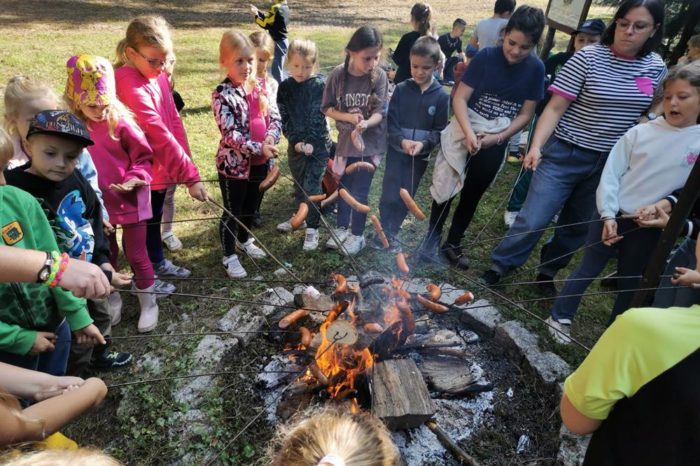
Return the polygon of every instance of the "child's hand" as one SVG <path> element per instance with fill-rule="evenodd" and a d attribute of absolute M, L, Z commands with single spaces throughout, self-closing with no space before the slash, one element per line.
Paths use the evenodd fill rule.
<path fill-rule="evenodd" d="M 480 141 L 481 149 L 486 149 L 492 147 L 497 144 L 498 140 L 498 135 L 494 134 L 479 134 L 476 138 Z"/>
<path fill-rule="evenodd" d="M 405 154 L 410 156 L 414 156 L 418 154 L 422 151 L 424 146 L 422 142 L 403 139 L 401 142 L 401 147 Z"/>
<path fill-rule="evenodd" d="M 104 338 L 100 332 L 94 324 L 91 324 L 86 327 L 77 331 L 73 332 L 75 338 L 78 345 L 86 345 L 107 344 Z"/>
<path fill-rule="evenodd" d="M 264 156 L 268 158 L 275 158 L 279 155 L 279 151 L 275 145 L 271 144 L 263 143 L 261 151 Z"/>
<path fill-rule="evenodd" d="M 700 273 L 699 271 L 682 267 L 676 267 L 675 269 L 676 271 L 671 280 L 674 285 L 691 286 L 695 287 L 700 286 Z"/>
<path fill-rule="evenodd" d="M 313 154 L 313 149 L 314 151 L 313 145 L 312 145 L 308 143 L 300 142 L 295 145 L 295 151 L 299 153 L 303 153 L 307 156 L 309 156 Z"/>
<path fill-rule="evenodd" d="M 59 283 L 60 287 L 72 292 L 76 297 L 85 297 L 89 299 L 94 299 L 105 298 L 110 294 L 111 288 L 105 275 L 98 266 L 89 262 L 74 259 L 70 259 L 68 268 L 64 272 Z"/>
<path fill-rule="evenodd" d="M 345 121 L 349 123 L 350 124 L 357 126 L 358 125 L 363 121 L 364 121 L 364 117 L 359 113 L 345 113 Z"/>
<path fill-rule="evenodd" d="M 47 351 L 51 351 L 55 350 L 56 336 L 53 332 L 46 332 L 38 331 L 35 340 L 29 352 L 29 355 L 37 355 Z"/>
<path fill-rule="evenodd" d="M 111 272 L 112 279 L 111 280 L 111 285 L 118 287 L 125 286 L 131 284 L 132 277 L 130 274 L 117 272 L 112 266 L 109 262 L 108 262 L 101 265 L 100 268 L 106 271 Z"/>
<path fill-rule="evenodd" d="M 207 193 L 204 184 L 200 181 L 199 181 L 188 187 L 188 191 L 191 197 L 202 202 L 208 201 Z"/>
<path fill-rule="evenodd" d="M 481 146 L 481 141 L 477 137 L 474 132 L 470 129 L 466 135 L 464 140 L 462 144 L 464 145 L 470 155 L 474 155 L 480 150 Z"/>
<path fill-rule="evenodd" d="M 356 125 L 356 130 L 360 133 L 362 133 L 367 130 L 368 126 L 368 121 L 363 119 L 360 115 L 360 118 L 362 118 Z"/>
<path fill-rule="evenodd" d="M 109 236 L 115 232 L 115 229 L 113 225 L 107 220 L 106 221 L 103 217 L 103 231 L 106 236 Z"/>
<path fill-rule="evenodd" d="M 669 220 L 669 216 L 662 208 L 657 205 L 653 205 L 654 213 L 649 216 L 646 212 L 642 215 L 640 215 L 636 222 L 639 226 L 646 228 L 663 228 L 667 225 Z"/>
<path fill-rule="evenodd" d="M 606 219 L 604 221 L 601 239 L 605 245 L 610 246 L 614 244 L 623 239 L 623 236 L 618 236 L 617 231 L 617 221 L 614 219 Z"/>
<path fill-rule="evenodd" d="M 258 8 L 255 6 L 251 4 L 250 5 L 250 9 L 253 14 L 257 16 L 259 12 Z"/>
<path fill-rule="evenodd" d="M 124 183 L 118 184 L 111 184 L 109 187 L 111 190 L 122 193 L 130 192 L 135 188 L 147 185 L 145 181 L 137 178 L 133 178 Z"/>

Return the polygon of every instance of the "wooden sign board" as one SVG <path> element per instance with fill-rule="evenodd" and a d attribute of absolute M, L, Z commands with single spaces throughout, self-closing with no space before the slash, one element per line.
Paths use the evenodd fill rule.
<path fill-rule="evenodd" d="M 574 32 L 580 23 L 586 19 L 592 0 L 550 0 L 546 12 L 547 21 L 549 26 L 555 29 L 563 31 L 570 34 Z"/>

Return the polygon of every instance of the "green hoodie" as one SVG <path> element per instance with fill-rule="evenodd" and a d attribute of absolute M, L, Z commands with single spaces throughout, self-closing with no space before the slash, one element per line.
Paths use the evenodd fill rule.
<path fill-rule="evenodd" d="M 82 329 L 92 323 L 84 299 L 75 297 L 72 293 L 59 288 L 48 288 L 45 284 L 22 283 L 0 283 L 0 351 L 23 355 L 27 354 L 35 343 L 37 331 L 48 331 L 53 332 L 65 316 L 72 331 Z M 0 186 L 0 227 L 2 232 L 0 244 L 26 249 L 49 251 L 58 251 L 58 246 L 47 219 L 39 204 L 32 195 L 11 186 Z"/>

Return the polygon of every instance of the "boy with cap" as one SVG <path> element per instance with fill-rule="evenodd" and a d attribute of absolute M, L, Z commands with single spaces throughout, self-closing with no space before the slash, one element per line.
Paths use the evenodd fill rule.
<path fill-rule="evenodd" d="M 2 232 L 0 244 L 16 248 L 47 251 L 46 263 L 38 273 L 36 283 L 0 283 L 0 344 L 0 361 L 17 366 L 61 376 L 65 375 L 70 345 L 70 331 L 74 332 L 77 344 L 104 344 L 105 340 L 90 318 L 84 299 L 75 297 L 72 293 L 57 287 L 68 264 L 68 255 L 59 255 L 55 237 L 38 202 L 29 194 L 15 187 L 7 186 L 1 171 L 7 166 L 14 152 L 10 137 L 0 128 L 0 227 Z"/>
<path fill-rule="evenodd" d="M 126 275 L 115 272 L 109 261 L 109 246 L 103 234 L 101 207 L 94 191 L 87 181 L 75 168 L 78 157 L 84 148 L 93 144 L 87 129 L 81 120 L 71 113 L 60 110 L 46 110 L 38 113 L 30 125 L 27 135 L 27 151 L 30 157 L 30 162 L 5 173 L 7 183 L 30 193 L 39 201 L 48 219 L 61 251 L 67 253 L 69 257 L 89 261 L 100 267 L 113 285 L 120 286 L 130 283 L 130 278 Z M 106 369 L 124 366 L 131 362 L 132 356 L 128 353 L 109 352 L 107 342 L 103 341 L 93 352 L 91 348 L 72 348 L 71 353 L 71 373 L 78 373 L 88 365 L 92 355 L 95 368 Z M 111 332 L 111 319 L 106 300 L 88 300 L 88 309 L 100 332 L 108 338 Z"/>

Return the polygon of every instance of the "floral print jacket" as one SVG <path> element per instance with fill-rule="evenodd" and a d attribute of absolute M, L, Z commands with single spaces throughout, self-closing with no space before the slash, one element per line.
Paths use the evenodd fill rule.
<path fill-rule="evenodd" d="M 251 140 L 250 133 L 250 113 L 248 100 L 243 86 L 235 86 L 228 77 L 223 82 L 219 84 L 212 94 L 212 109 L 221 134 L 221 138 L 216 155 L 216 162 L 217 170 L 222 176 L 232 179 L 245 179 L 249 177 L 252 157 L 262 156 L 262 143 Z M 274 103 L 274 99 L 268 99 L 268 108 L 266 137 L 272 137 L 277 145 L 281 134 L 281 123 L 279 111 Z M 258 80 L 252 92 L 254 96 L 264 96 L 264 91 L 262 81 Z"/>

